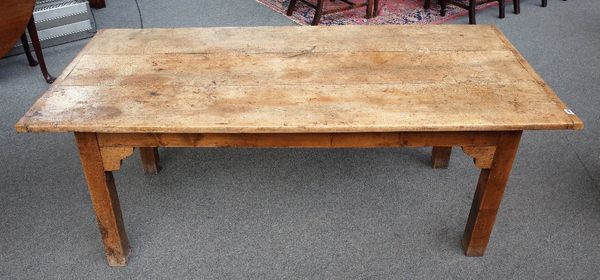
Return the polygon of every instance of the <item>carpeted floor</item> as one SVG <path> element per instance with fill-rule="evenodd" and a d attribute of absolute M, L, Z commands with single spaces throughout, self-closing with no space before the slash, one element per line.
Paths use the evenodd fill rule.
<path fill-rule="evenodd" d="M 115 175 L 132 250 L 128 268 L 111 268 L 106 265 L 99 234 L 86 189 L 72 135 L 62 134 L 16 134 L 13 125 L 47 87 L 37 68 L 29 68 L 23 55 L 0 60 L 0 279 L 597 279 L 600 254 L 600 89 L 600 7 L 595 0 L 551 1 L 548 8 L 538 8 L 538 1 L 523 1 L 521 16 L 508 12 L 506 20 L 498 20 L 495 8 L 478 13 L 478 23 L 496 23 L 563 100 L 587 123 L 584 132 L 526 132 L 485 258 L 464 258 L 459 244 L 478 175 L 470 160 L 455 148 L 449 170 L 432 170 L 428 165 L 429 149 L 322 150 L 208 149 L 161 149 L 163 172 L 158 176 L 144 176 L 136 156 L 125 161 L 122 169 Z M 210 1 L 204 0 L 157 1 L 145 0 L 140 1 L 145 27 L 293 25 L 292 21 L 251 0 Z M 134 1 L 107 0 L 108 8 L 95 11 L 100 27 L 139 27 Z M 51 71 L 57 75 L 87 42 L 81 41 L 44 50 Z M 454 23 L 468 22 L 464 17 Z"/>

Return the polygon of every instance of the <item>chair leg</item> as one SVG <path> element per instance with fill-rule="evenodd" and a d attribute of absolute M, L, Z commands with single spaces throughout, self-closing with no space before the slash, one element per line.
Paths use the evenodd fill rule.
<path fill-rule="evenodd" d="M 379 0 L 374 0 L 373 17 L 375 17 L 379 16 Z"/>
<path fill-rule="evenodd" d="M 547 7 L 547 0 L 542 0 L 542 5 L 540 6 L 544 7 Z"/>
<path fill-rule="evenodd" d="M 513 0 L 513 8 L 514 14 L 520 14 L 520 0 Z"/>
<path fill-rule="evenodd" d="M 311 25 L 315 26 L 319 24 L 320 20 L 321 17 L 323 12 L 323 8 L 324 0 L 318 0 L 316 9 L 314 17 L 312 22 Z"/>
<path fill-rule="evenodd" d="M 374 0 L 367 0 L 366 14 L 366 18 L 369 19 L 373 17 L 373 10 Z"/>
<path fill-rule="evenodd" d="M 445 16 L 446 14 L 447 9 L 447 5 L 446 0 L 438 0 L 438 2 L 441 7 L 440 14 L 441 16 Z"/>
<path fill-rule="evenodd" d="M 424 3 L 424 4 L 423 8 L 426 9 L 430 9 L 431 4 L 431 0 L 425 0 Z"/>
<path fill-rule="evenodd" d="M 31 54 L 31 52 L 27 38 L 26 33 L 24 32 L 21 37 L 21 42 L 27 58 L 30 67 L 31 66 L 32 67 L 38 65 L 38 63 L 33 57 Z"/>
<path fill-rule="evenodd" d="M 503 19 L 504 17 L 505 19 L 505 0 L 499 0 L 499 18 Z"/>
<path fill-rule="evenodd" d="M 32 16 L 27 26 L 28 33 L 32 41 L 33 47 L 37 58 L 39 62 L 40 68 L 45 79 L 47 83 L 53 83 L 55 80 L 55 78 L 49 74 L 46 65 L 43 55 L 42 50 L 34 20 L 33 16 Z"/>
<path fill-rule="evenodd" d="M 476 0 L 469 0 L 469 24 L 476 24 L 475 11 L 476 13 L 475 7 L 476 9 Z"/>
<path fill-rule="evenodd" d="M 286 15 L 288 16 L 292 16 L 294 10 L 297 2 L 297 0 L 291 0 L 288 6 L 287 12 Z"/>

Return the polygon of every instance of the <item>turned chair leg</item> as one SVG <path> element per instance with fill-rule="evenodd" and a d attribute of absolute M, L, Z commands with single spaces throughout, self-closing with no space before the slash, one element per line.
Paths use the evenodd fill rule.
<path fill-rule="evenodd" d="M 423 8 L 426 9 L 430 9 L 431 4 L 431 0 L 425 0 L 424 3 Z"/>
<path fill-rule="evenodd" d="M 311 25 L 315 26 L 319 24 L 321 17 L 323 13 L 323 9 L 324 1 L 322 0 L 318 0 L 314 17 L 312 22 Z"/>
<path fill-rule="evenodd" d="M 438 0 L 438 2 L 441 8 L 440 12 L 440 16 L 445 16 L 446 14 L 447 9 L 447 5 L 446 0 Z"/>
<path fill-rule="evenodd" d="M 476 11 L 476 0 L 469 0 L 469 24 L 476 24 L 476 17 L 475 19 Z"/>
<path fill-rule="evenodd" d="M 26 33 L 24 32 L 21 37 L 21 42 L 27 58 L 30 67 L 31 65 L 32 67 L 38 65 L 38 63 L 33 57 L 31 53 L 31 52 L 27 38 Z"/>
<path fill-rule="evenodd" d="M 47 83 L 53 83 L 55 80 L 55 78 L 49 74 L 46 65 L 43 55 L 41 46 L 34 20 L 33 16 L 32 16 L 27 26 L 27 29 L 33 45 L 33 47 L 43 75 Z"/>

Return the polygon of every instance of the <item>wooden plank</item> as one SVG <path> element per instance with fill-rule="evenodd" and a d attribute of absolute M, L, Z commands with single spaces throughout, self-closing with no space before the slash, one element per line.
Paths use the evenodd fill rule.
<path fill-rule="evenodd" d="M 508 50 L 512 51 L 517 60 L 528 73 L 532 79 L 538 83 L 544 90 L 548 98 L 558 104 L 562 103 L 559 98 L 549 85 L 545 83 L 541 77 L 526 60 L 516 48 L 514 47 L 497 26 L 492 26 L 498 37 L 504 44 Z M 577 129 L 579 130 L 584 128 L 584 125 L 581 119 L 573 113 L 571 111 L 567 116 L 573 121 L 573 129 Z M 566 107 L 564 107 L 563 110 L 571 110 Z"/>
<path fill-rule="evenodd" d="M 242 27 L 190 28 L 166 29 L 110 29 L 97 36 L 99 41 L 98 47 L 91 49 L 89 54 L 146 54 L 239 52 L 248 53 L 283 52 L 287 53 L 322 52 L 331 53 L 349 51 L 401 51 L 422 52 L 446 50 L 451 51 L 501 50 L 504 46 L 495 33 L 492 26 L 481 25 L 473 26 L 448 25 L 444 26 L 397 26 L 381 25 L 379 26 L 327 26 L 305 27 L 296 26 L 286 27 Z M 361 38 L 370 38 L 362 41 Z"/>
<path fill-rule="evenodd" d="M 97 134 L 101 147 L 129 147 L 133 146 L 140 147 L 235 147 L 258 148 L 360 148 L 387 147 L 413 147 L 434 146 L 477 145 L 496 145 L 499 132 L 406 132 L 404 133 L 332 133 L 310 134 L 303 133 L 281 134 L 192 134 L 129 133 L 128 134 L 116 133 Z"/>
<path fill-rule="evenodd" d="M 129 252 L 129 245 L 125 230 L 120 206 L 112 172 L 105 170 L 101 153 L 96 134 L 92 133 L 75 133 L 75 136 L 79 150 L 83 169 L 92 202 L 96 215 L 108 263 L 112 266 L 126 266 Z"/>
<path fill-rule="evenodd" d="M 155 147 L 140 147 L 140 155 L 143 167 L 146 174 L 151 175 L 159 173 L 160 169 L 161 169 L 159 163 L 159 156 L 158 149 Z"/>
<path fill-rule="evenodd" d="M 296 133 L 319 132 L 375 132 L 398 131 L 478 131 L 534 129 L 573 129 L 573 122 L 562 109 L 563 105 L 540 97 L 546 95 L 535 82 L 516 82 L 506 85 L 454 84 L 439 85 L 426 83 L 422 84 L 370 85 L 284 85 L 231 87 L 157 86 L 67 86 L 57 87 L 46 93 L 30 110 L 17 125 L 17 131 L 52 132 L 68 131 L 121 133 L 126 132 L 198 133 Z"/>
<path fill-rule="evenodd" d="M 436 146 L 432 148 L 432 155 L 431 160 L 432 168 L 441 168 L 443 169 L 448 168 L 452 149 L 452 147 L 444 147 Z"/>
<path fill-rule="evenodd" d="M 467 256 L 482 256 L 484 253 L 494 226 L 497 212 L 499 208 L 517 150 L 520 140 L 521 132 L 505 132 L 500 136 L 498 144 L 496 148 L 492 164 L 491 169 L 482 169 L 477 187 L 475 192 L 462 243 L 464 251 Z"/>
<path fill-rule="evenodd" d="M 404 52 L 375 52 L 309 53 L 301 55 L 291 55 L 287 53 L 247 54 L 169 54 L 147 55 L 84 55 L 63 85 L 134 85 L 159 86 L 172 85 L 195 86 L 218 88 L 225 86 L 312 84 L 326 85 L 427 83 L 446 84 L 468 83 L 487 84 L 507 84 L 517 81 L 530 81 L 527 71 L 519 64 L 510 51 L 501 50 L 497 51 L 477 51 L 469 52 L 461 51 L 418 53 Z"/>

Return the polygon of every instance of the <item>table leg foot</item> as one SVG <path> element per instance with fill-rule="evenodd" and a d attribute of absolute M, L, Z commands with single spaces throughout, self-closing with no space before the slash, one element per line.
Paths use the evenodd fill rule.
<path fill-rule="evenodd" d="M 106 258 L 110 266 L 126 266 L 129 253 L 129 245 L 127 236 L 124 228 L 124 224 L 116 188 L 114 182 L 113 176 L 111 171 L 105 171 L 102 157 L 96 133 L 74 133 L 79 150 L 83 169 L 91 199 L 96 215 L 97 221 L 103 242 Z"/>
<path fill-rule="evenodd" d="M 487 246 L 495 221 L 497 212 L 499 208 L 517 150 L 521 134 L 520 130 L 515 132 L 507 132 L 501 135 L 495 151 L 491 167 L 488 169 L 482 169 L 477 186 L 466 226 L 462 243 L 465 255 L 470 256 L 483 256 Z"/>
<path fill-rule="evenodd" d="M 452 149 L 452 147 L 433 147 L 432 152 L 431 160 L 432 168 L 444 168 L 442 169 L 448 168 Z"/>
<path fill-rule="evenodd" d="M 151 175 L 156 174 L 160 172 L 161 168 L 159 164 L 159 157 L 158 148 L 154 147 L 140 147 L 140 154 L 142 162 L 142 163 L 145 173 Z"/>

